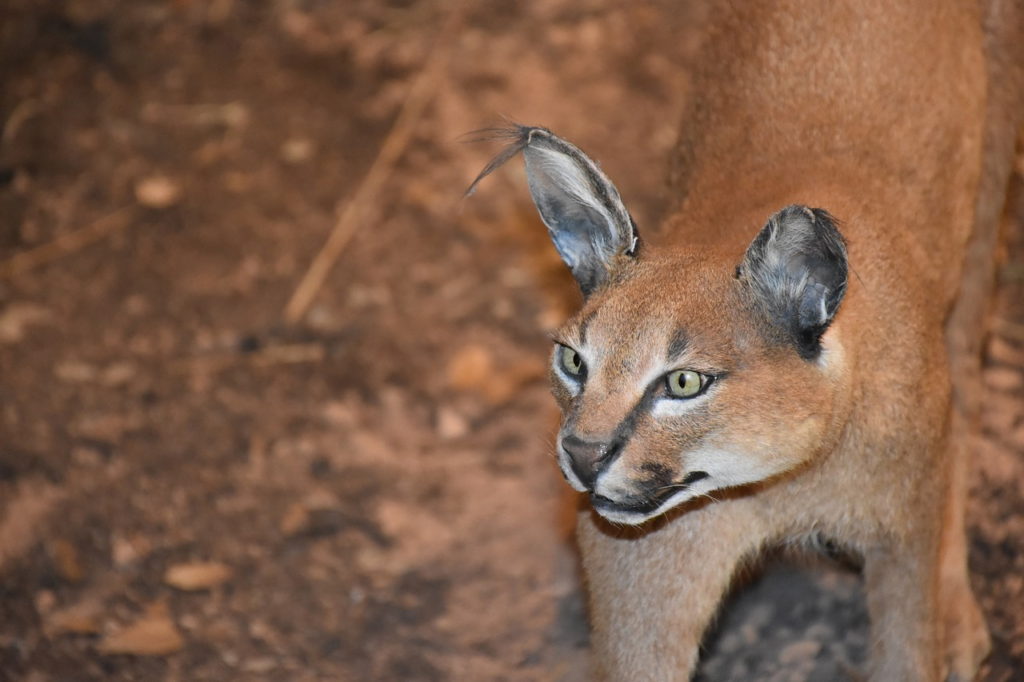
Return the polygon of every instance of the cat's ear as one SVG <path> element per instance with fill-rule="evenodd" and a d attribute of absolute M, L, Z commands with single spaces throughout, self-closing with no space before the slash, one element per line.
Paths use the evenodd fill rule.
<path fill-rule="evenodd" d="M 575 146 L 559 138 L 544 128 L 517 126 L 493 132 L 492 137 L 511 138 L 511 144 L 486 167 L 470 188 L 471 193 L 480 180 L 520 151 L 524 154 L 529 188 L 534 202 L 558 252 L 571 271 L 585 296 L 600 288 L 618 268 L 628 265 L 637 252 L 639 239 L 635 224 L 622 202 L 617 190 L 598 165 Z"/>
<path fill-rule="evenodd" d="M 790 335 L 801 357 L 814 358 L 820 349 L 820 339 L 834 318 L 846 292 L 848 272 L 847 250 L 834 218 L 824 210 L 795 205 L 783 209 L 773 216 L 748 248 L 739 272 L 742 279 L 749 283 L 756 299 L 771 323 Z"/>

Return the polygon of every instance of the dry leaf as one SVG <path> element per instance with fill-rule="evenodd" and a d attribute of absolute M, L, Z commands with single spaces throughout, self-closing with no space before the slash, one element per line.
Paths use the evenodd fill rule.
<path fill-rule="evenodd" d="M 233 570 L 228 566 L 218 562 L 197 562 L 171 566 L 165 573 L 164 582 L 169 585 L 183 591 L 195 591 L 209 589 L 219 586 L 231 578 Z"/>
<path fill-rule="evenodd" d="M 245 672 L 257 674 L 265 674 L 273 670 L 279 666 L 275 659 L 268 657 L 263 657 L 250 660 L 244 663 L 242 667 Z"/>
<path fill-rule="evenodd" d="M 1024 365 L 1024 350 L 1018 349 L 1016 346 L 1001 338 L 993 337 L 989 343 L 986 354 L 987 358 L 990 362 L 1007 364 L 1012 365 Z"/>
<path fill-rule="evenodd" d="M 436 421 L 437 434 L 444 440 L 451 440 L 463 437 L 470 432 L 470 425 L 467 419 L 456 410 L 450 407 L 444 406 L 438 409 Z"/>
<path fill-rule="evenodd" d="M 38 591 L 34 596 L 34 603 L 37 612 L 42 618 L 53 611 L 57 601 L 56 595 L 51 590 L 46 589 Z"/>
<path fill-rule="evenodd" d="M 135 193 L 137 201 L 142 205 L 149 208 L 162 209 L 168 208 L 174 205 L 179 201 L 181 193 L 181 185 L 171 179 L 163 176 L 153 176 L 140 180 L 135 186 Z"/>
<path fill-rule="evenodd" d="M 41 324 L 50 320 L 52 315 L 48 309 L 29 303 L 19 303 L 10 303 L 0 315 L 0 343 L 17 343 L 23 339 L 26 328 L 32 325 Z"/>
<path fill-rule="evenodd" d="M 332 401 L 325 404 L 321 411 L 321 417 L 327 422 L 333 425 L 352 427 L 357 423 L 357 415 L 355 409 L 348 402 L 342 401 Z"/>
<path fill-rule="evenodd" d="M 307 161 L 313 156 L 315 149 L 312 141 L 307 138 L 289 138 L 282 146 L 280 150 L 281 158 L 286 162 L 292 164 L 298 164 Z"/>
<path fill-rule="evenodd" d="M 457 390 L 473 390 L 482 391 L 493 376 L 493 359 L 489 350 L 481 345 L 466 345 L 456 353 L 449 363 L 447 371 L 448 382 L 451 387 Z"/>
<path fill-rule="evenodd" d="M 62 363 L 58 365 L 54 368 L 54 374 L 60 381 L 68 383 L 86 383 L 95 380 L 98 374 L 97 368 L 87 363 L 70 361 Z"/>
<path fill-rule="evenodd" d="M 309 511 L 303 502 L 298 502 L 291 505 L 286 512 L 279 525 L 282 534 L 287 537 L 293 537 L 303 533 L 307 530 L 310 524 Z"/>
<path fill-rule="evenodd" d="M 986 386 L 997 391 L 1008 392 L 1012 392 L 1024 386 L 1024 374 L 1019 370 L 1015 368 L 1003 367 L 995 367 L 984 370 L 984 382 Z"/>
<path fill-rule="evenodd" d="M 101 624 L 100 615 L 104 606 L 101 601 L 93 599 L 87 599 L 68 608 L 53 612 L 46 617 L 43 625 L 46 635 L 51 638 L 64 634 L 95 635 L 101 631 Z"/>
<path fill-rule="evenodd" d="M 288 537 L 295 537 L 301 535 L 327 535 L 335 533 L 345 524 L 345 517 L 339 510 L 340 502 L 336 496 L 328 490 L 320 489 L 314 489 L 300 502 L 296 502 L 289 506 L 279 525 L 282 534 Z"/>
<path fill-rule="evenodd" d="M 58 539 L 49 543 L 49 551 L 59 575 L 66 581 L 70 583 L 79 583 L 84 579 L 86 573 L 75 547 L 68 540 Z"/>
<path fill-rule="evenodd" d="M 99 378 L 101 383 L 105 386 L 112 387 L 120 386 L 128 383 L 133 379 L 136 374 L 136 369 L 132 364 L 124 362 L 118 362 L 109 366 L 101 373 Z"/>
<path fill-rule="evenodd" d="M 118 654 L 142 656 L 165 656 L 181 650 L 184 646 L 184 640 L 174 623 L 170 618 L 165 604 L 157 603 L 149 608 L 143 618 L 121 630 L 106 637 L 97 645 L 97 651 L 103 654 Z"/>
<path fill-rule="evenodd" d="M 111 538 L 111 557 L 115 565 L 123 568 L 137 563 L 142 559 L 148 556 L 152 550 L 152 543 L 146 536 L 136 533 L 129 536 L 124 536 L 114 533 Z"/>
<path fill-rule="evenodd" d="M 23 480 L 18 483 L 16 496 L 5 500 L 6 506 L 0 527 L 0 570 L 4 569 L 7 563 L 25 554 L 39 541 L 40 533 L 39 527 L 47 518 L 66 493 L 61 489 L 29 480 Z"/>

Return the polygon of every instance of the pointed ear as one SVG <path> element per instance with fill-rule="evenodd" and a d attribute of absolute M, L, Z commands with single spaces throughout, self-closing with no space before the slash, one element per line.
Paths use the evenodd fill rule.
<path fill-rule="evenodd" d="M 847 287 L 848 266 L 846 246 L 833 218 L 824 210 L 794 205 L 784 209 L 770 218 L 767 224 L 750 245 L 738 273 L 740 278 L 749 284 L 759 305 L 774 326 L 791 338 L 802 357 L 809 359 L 816 357 L 820 349 L 820 339 L 836 314 Z"/>
<path fill-rule="evenodd" d="M 636 228 L 616 189 L 595 162 L 574 146 L 542 128 L 518 126 L 507 130 L 491 131 L 493 137 L 512 138 L 512 144 L 488 165 L 470 188 L 470 193 L 481 179 L 521 150 L 524 155 L 530 192 L 537 208 L 561 257 L 570 268 L 585 296 L 599 288 L 623 262 L 623 258 L 635 256 L 639 243 Z"/>

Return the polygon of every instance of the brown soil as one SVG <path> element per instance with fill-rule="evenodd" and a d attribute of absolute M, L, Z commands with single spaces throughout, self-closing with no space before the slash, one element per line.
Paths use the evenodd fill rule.
<path fill-rule="evenodd" d="M 667 202 L 664 179 L 699 34 L 701 7 L 664 2 L 537 0 L 472 5 L 456 41 L 454 56 L 410 145 L 301 326 L 283 324 L 284 306 L 373 161 L 444 20 L 446 2 L 301 0 L 6 0 L 0 11 L 0 255 L 7 259 L 99 221 L 111 233 L 0 284 L 0 680 L 586 680 L 587 629 L 571 536 L 574 497 L 561 480 L 549 451 L 557 418 L 543 375 L 550 331 L 576 302 L 572 286 L 529 202 L 520 167 L 512 163 L 466 202 L 460 196 L 495 147 L 459 143 L 461 134 L 511 118 L 549 126 L 601 158 L 642 227 L 656 224 Z M 981 680 L 1024 678 L 1024 247 L 1012 231 L 987 371 L 989 399 L 971 506 L 971 569 L 996 642 Z M 710 642 L 701 680 L 854 680 L 870 646 L 858 578 L 840 565 L 772 569 L 732 602 Z M 187 579 L 167 570 L 199 562 Z"/>

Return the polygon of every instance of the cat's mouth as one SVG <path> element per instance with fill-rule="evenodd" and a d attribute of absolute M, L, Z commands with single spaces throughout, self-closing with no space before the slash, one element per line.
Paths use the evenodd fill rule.
<path fill-rule="evenodd" d="M 672 492 L 671 490 L 668 495 L 660 494 L 656 496 L 634 501 L 617 501 L 592 492 L 590 496 L 591 506 L 600 513 L 604 511 L 647 515 L 657 510 Z"/>
<path fill-rule="evenodd" d="M 708 477 L 708 472 L 696 471 L 690 473 L 678 483 L 662 487 L 656 491 L 632 496 L 619 500 L 612 499 L 594 492 L 589 493 L 592 507 L 600 514 L 613 521 L 638 523 L 653 516 L 673 498 L 682 493 L 686 493 L 693 484 Z"/>

